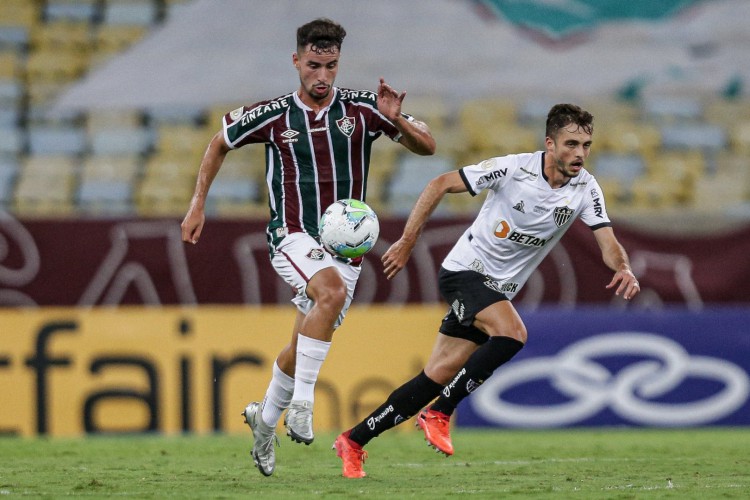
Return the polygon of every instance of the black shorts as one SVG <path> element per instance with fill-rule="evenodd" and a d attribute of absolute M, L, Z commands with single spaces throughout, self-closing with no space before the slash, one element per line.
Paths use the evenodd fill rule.
<path fill-rule="evenodd" d="M 438 276 L 440 293 L 451 308 L 443 319 L 439 332 L 445 335 L 468 340 L 480 345 L 488 341 L 488 335 L 477 328 L 473 325 L 476 314 L 492 304 L 510 299 L 504 294 L 496 290 L 497 286 L 494 281 L 483 275 L 474 271 L 449 271 L 441 267 Z"/>

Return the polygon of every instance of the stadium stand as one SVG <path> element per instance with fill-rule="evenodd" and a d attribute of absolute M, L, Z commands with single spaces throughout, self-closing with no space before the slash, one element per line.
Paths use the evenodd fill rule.
<path fill-rule="evenodd" d="M 207 109 L 166 106 L 162 109 L 95 111 L 49 119 L 44 112 L 62 89 L 144 38 L 189 0 L 3 0 L 0 26 L 0 206 L 23 216 L 182 216 L 191 195 L 197 166 L 210 137 L 220 126 L 221 115 L 239 104 L 213 105 Z M 580 103 L 596 116 L 595 147 L 588 168 L 597 176 L 610 205 L 617 205 L 619 214 L 637 214 L 657 208 L 718 212 L 750 205 L 750 174 L 746 174 L 750 147 L 750 100 L 740 94 L 731 96 L 649 95 L 628 99 L 596 97 Z M 541 97 L 518 98 L 498 95 L 453 102 L 427 97 L 408 97 L 407 111 L 428 122 L 438 141 L 438 155 L 430 159 L 413 158 L 385 140 L 375 142 L 367 201 L 381 214 L 405 215 L 430 175 L 492 156 L 543 148 L 543 119 L 553 102 Z M 209 214 L 220 217 L 265 216 L 264 148 L 254 147 L 231 154 L 210 193 Z M 475 209 L 475 204 L 451 200 L 440 213 L 458 214 Z"/>
<path fill-rule="evenodd" d="M 76 22 L 93 23 L 97 17 L 99 0 L 47 0 L 44 10 L 44 18 L 50 22 L 67 20 Z"/>

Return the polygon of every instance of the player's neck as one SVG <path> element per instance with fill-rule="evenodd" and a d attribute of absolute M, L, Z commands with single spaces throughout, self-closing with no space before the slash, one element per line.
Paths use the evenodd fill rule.
<path fill-rule="evenodd" d="M 549 154 L 545 154 L 544 164 L 542 170 L 544 179 L 552 189 L 557 189 L 562 187 L 568 183 L 571 179 L 571 178 L 563 174 L 557 167 L 553 158 Z"/>
<path fill-rule="evenodd" d="M 309 107 L 313 112 L 317 114 L 322 110 L 328 107 L 331 103 L 334 95 L 333 91 L 325 98 L 320 100 L 314 99 L 308 94 L 302 90 L 298 90 L 297 95 L 302 103 Z"/>

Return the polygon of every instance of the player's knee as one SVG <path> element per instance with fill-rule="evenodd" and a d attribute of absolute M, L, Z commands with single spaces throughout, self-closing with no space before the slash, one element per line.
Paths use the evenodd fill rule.
<path fill-rule="evenodd" d="M 343 308 L 346 302 L 347 296 L 347 289 L 345 283 L 341 282 L 333 282 L 329 283 L 317 290 L 315 301 L 317 306 L 325 309 L 329 309 L 338 314 Z"/>
<path fill-rule="evenodd" d="M 514 322 L 511 326 L 495 324 L 488 324 L 485 329 L 487 334 L 492 337 L 495 336 L 503 336 L 512 338 L 524 344 L 527 342 L 527 331 L 525 325 L 519 322 Z"/>
<path fill-rule="evenodd" d="M 425 374 L 432 380 L 442 385 L 445 385 L 450 382 L 455 375 L 456 371 L 451 371 L 445 367 L 441 366 L 435 366 L 431 367 L 425 367 Z"/>

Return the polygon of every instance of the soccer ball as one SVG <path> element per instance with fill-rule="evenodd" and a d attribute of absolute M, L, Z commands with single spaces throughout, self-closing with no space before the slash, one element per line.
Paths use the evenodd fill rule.
<path fill-rule="evenodd" d="M 319 228 L 319 233 L 322 244 L 330 252 L 341 257 L 352 259 L 362 256 L 370 250 L 375 244 L 379 235 L 379 223 L 376 213 L 364 202 L 354 199 L 343 199 L 335 202 L 327 208 L 320 219 Z"/>

